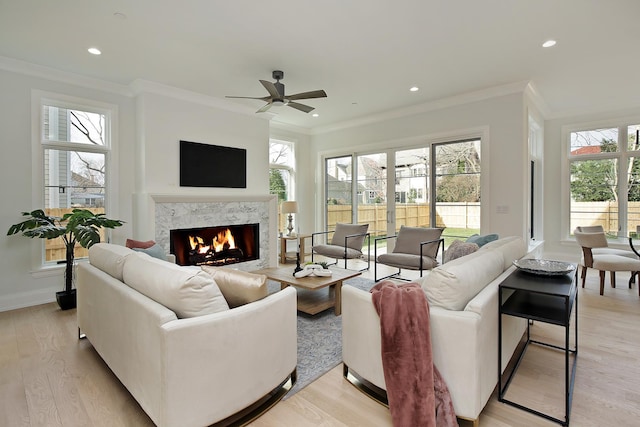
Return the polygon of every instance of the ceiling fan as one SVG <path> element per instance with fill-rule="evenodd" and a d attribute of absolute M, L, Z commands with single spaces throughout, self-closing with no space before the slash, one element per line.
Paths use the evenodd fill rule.
<path fill-rule="evenodd" d="M 294 101 L 303 99 L 322 98 L 327 96 L 324 90 L 317 90 L 289 95 L 285 95 L 285 85 L 279 82 L 284 76 L 284 72 L 279 70 L 272 71 L 272 77 L 277 81 L 274 83 L 264 80 L 259 80 L 260 82 L 268 92 L 270 96 L 260 97 L 226 96 L 228 98 L 255 99 L 265 101 L 268 103 L 255 112 L 258 113 L 265 112 L 273 106 L 279 106 L 286 105 L 303 112 L 308 113 L 315 108 Z"/>

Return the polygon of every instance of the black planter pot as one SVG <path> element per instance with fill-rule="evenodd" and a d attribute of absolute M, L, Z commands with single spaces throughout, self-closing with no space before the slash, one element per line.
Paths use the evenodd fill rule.
<path fill-rule="evenodd" d="M 61 310 L 66 310 L 76 308 L 76 289 L 72 289 L 71 291 L 62 291 L 56 292 L 56 299 Z"/>

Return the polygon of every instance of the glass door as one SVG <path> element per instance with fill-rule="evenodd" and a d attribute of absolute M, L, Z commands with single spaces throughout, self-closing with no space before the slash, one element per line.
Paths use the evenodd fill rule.
<path fill-rule="evenodd" d="M 330 231 L 335 230 L 335 223 L 352 223 L 354 217 L 352 211 L 353 196 L 352 167 L 352 155 L 333 158 L 327 158 L 325 161 L 326 217 L 326 231 Z"/>
<path fill-rule="evenodd" d="M 432 198 L 435 204 L 431 219 L 436 226 L 445 228 L 443 234 L 451 238 L 458 238 L 463 239 L 473 234 L 480 233 L 480 196 L 481 158 L 480 153 L 481 139 L 438 144 L 431 146 L 435 165 L 434 170 L 435 189 Z M 445 241 L 445 247 L 449 243 Z"/>
<path fill-rule="evenodd" d="M 359 224 L 369 224 L 370 244 L 365 240 L 363 249 L 363 253 L 370 249 L 372 257 L 374 253 L 375 237 L 387 235 L 388 212 L 387 203 L 387 153 L 375 153 L 373 154 L 357 155 L 357 173 L 356 222 Z M 382 252 L 379 250 L 385 247 L 386 241 L 379 242 L 378 255 Z"/>

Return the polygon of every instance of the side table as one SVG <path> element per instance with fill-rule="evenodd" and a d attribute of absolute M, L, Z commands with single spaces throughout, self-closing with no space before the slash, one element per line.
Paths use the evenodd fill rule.
<path fill-rule="evenodd" d="M 291 255 L 287 257 L 287 252 L 286 250 L 288 241 L 295 240 L 299 240 L 299 248 L 298 248 L 300 255 L 300 261 L 303 263 L 307 254 L 305 251 L 305 241 L 307 238 L 311 238 L 311 234 L 298 234 L 295 236 L 291 236 L 283 235 L 279 237 L 280 241 L 280 263 L 282 264 L 286 263 L 287 259 L 296 260 L 296 252 L 288 253 Z"/>
<path fill-rule="evenodd" d="M 499 286 L 499 325 L 498 348 L 498 397 L 499 401 L 529 412 L 565 426 L 569 426 L 569 421 L 578 349 L 577 268 L 575 274 L 554 276 L 536 275 L 517 270 L 507 277 Z M 513 377 L 517 370 L 529 344 L 543 345 L 563 351 L 565 360 L 565 403 L 565 419 L 556 418 L 544 413 L 509 400 L 504 397 Z M 501 371 L 502 361 L 502 315 L 510 315 L 528 319 L 526 341 L 519 354 L 515 366 L 504 383 Z M 537 321 L 560 326 L 565 328 L 565 339 L 564 346 L 559 346 L 531 339 L 530 330 L 533 321 Z M 570 328 L 571 314 L 575 305 L 575 331 L 574 348 L 570 349 Z M 573 362 L 570 370 L 570 355 L 573 355 Z"/>

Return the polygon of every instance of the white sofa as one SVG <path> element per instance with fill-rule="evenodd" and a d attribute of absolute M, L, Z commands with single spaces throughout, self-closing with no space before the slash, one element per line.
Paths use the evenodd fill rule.
<path fill-rule="evenodd" d="M 471 420 L 477 425 L 479 416 L 498 382 L 498 285 L 515 269 L 511 262 L 526 255 L 526 245 L 521 237 L 507 237 L 486 244 L 477 251 L 437 267 L 419 281 L 424 289 L 430 304 L 430 325 L 434 363 L 442 375 L 450 391 L 456 415 L 461 418 Z M 386 391 L 380 348 L 381 343 L 379 318 L 373 305 L 371 294 L 351 286 L 343 286 L 342 295 L 343 349 L 344 376 L 357 386 L 385 403 Z M 503 316 L 503 372 L 526 330 L 526 319 Z"/>
<path fill-rule="evenodd" d="M 157 426 L 203 426 L 253 415 L 284 395 L 295 381 L 297 358 L 296 295 L 294 288 L 288 288 L 255 301 L 230 309 L 214 280 L 204 271 L 182 267 L 115 245 L 99 243 L 89 250 L 89 263 L 79 264 L 77 274 L 77 315 L 79 332 L 85 335 L 98 353 Z"/>

